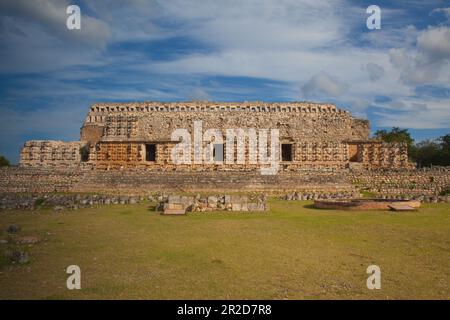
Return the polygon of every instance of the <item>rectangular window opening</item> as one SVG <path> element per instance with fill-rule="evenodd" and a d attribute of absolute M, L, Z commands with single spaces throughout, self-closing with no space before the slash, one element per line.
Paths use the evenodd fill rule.
<path fill-rule="evenodd" d="M 281 145 L 282 149 L 282 161 L 292 161 L 292 144 L 283 144 Z"/>

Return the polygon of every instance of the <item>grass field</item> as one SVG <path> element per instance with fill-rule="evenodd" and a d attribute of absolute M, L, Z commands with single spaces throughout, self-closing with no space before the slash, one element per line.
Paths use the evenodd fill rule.
<path fill-rule="evenodd" d="M 427 204 L 417 212 L 395 214 L 385 211 L 355 212 L 312 209 L 309 201 L 289 201 L 271 200 L 271 211 L 266 213 L 192 213 L 185 216 L 162 216 L 148 209 L 148 204 L 102 206 L 58 213 L 46 209 L 35 212 L 0 212 L 0 240 L 8 237 L 4 230 L 13 222 L 22 225 L 20 236 L 31 235 L 41 237 L 41 242 L 32 246 L 0 244 L 2 255 L 0 266 L 0 299 L 205 299 L 450 299 L 450 204 Z M 4 251 L 11 246 L 29 251 L 30 262 L 22 265 L 8 263 L 4 258 Z M 65 268 L 73 264 L 81 267 L 81 290 L 67 290 Z M 376 263 L 381 269 L 381 290 L 368 290 L 366 286 L 366 267 Z"/>

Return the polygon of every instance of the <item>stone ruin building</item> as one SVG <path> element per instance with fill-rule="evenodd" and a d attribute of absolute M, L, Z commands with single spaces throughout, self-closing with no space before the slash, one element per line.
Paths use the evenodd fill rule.
<path fill-rule="evenodd" d="M 303 102 L 275 103 L 251 102 L 197 102 L 172 103 L 154 102 L 126 103 L 99 103 L 91 106 L 81 128 L 81 140 L 72 142 L 52 141 L 27 141 L 23 147 L 20 156 L 20 167 L 0 167 L 0 192 L 14 197 L 20 194 L 30 195 L 46 193 L 83 194 L 111 194 L 126 196 L 164 194 L 176 192 L 187 193 L 228 194 L 238 192 L 293 195 L 288 197 L 294 199 L 314 199 L 318 197 L 346 198 L 357 197 L 363 192 L 379 197 L 422 197 L 426 199 L 437 199 L 450 188 L 450 167 L 416 168 L 414 163 L 408 162 L 407 146 L 403 144 L 387 143 L 369 138 L 369 121 L 354 118 L 348 111 L 338 109 L 335 105 Z M 276 174 L 265 175 L 260 171 L 262 164 L 249 161 L 255 156 L 249 145 L 241 155 L 244 161 L 176 164 L 172 158 L 172 151 L 179 146 L 179 141 L 172 141 L 172 133 L 178 128 L 193 136 L 196 121 L 201 121 L 203 134 L 209 129 L 217 129 L 224 137 L 223 141 L 203 142 L 202 147 L 212 149 L 214 160 L 222 155 L 237 157 L 237 141 L 225 138 L 227 129 L 238 129 L 259 131 L 278 129 L 280 162 Z"/>
<path fill-rule="evenodd" d="M 251 102 L 185 102 L 173 103 L 151 102 L 139 103 L 99 103 L 91 106 L 82 126 L 80 140 L 73 142 L 51 141 L 27 141 L 20 154 L 20 167 L 60 168 L 85 168 L 97 170 L 110 170 L 143 169 L 147 171 L 250 171 L 258 169 L 259 165 L 250 163 L 247 151 L 244 164 L 174 164 L 171 158 L 171 152 L 177 142 L 171 141 L 171 134 L 175 129 L 186 128 L 192 133 L 194 121 L 202 121 L 203 130 L 215 128 L 222 130 L 224 137 L 226 128 L 279 129 L 281 171 L 296 171 L 308 169 L 331 169 L 354 168 L 374 169 L 387 168 L 410 168 L 414 165 L 409 163 L 406 144 L 387 143 L 369 138 L 369 121 L 355 118 L 347 111 L 338 109 L 335 105 L 303 102 L 275 103 Z M 228 148 L 236 148 L 236 144 L 230 145 L 223 143 L 214 145 L 214 152 L 224 154 Z"/>

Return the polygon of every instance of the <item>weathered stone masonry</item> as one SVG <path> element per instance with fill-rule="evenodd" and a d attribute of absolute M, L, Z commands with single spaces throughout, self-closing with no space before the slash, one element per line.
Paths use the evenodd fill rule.
<path fill-rule="evenodd" d="M 187 192 L 219 192 L 254 191 L 268 193 L 297 193 L 307 197 L 357 195 L 361 189 L 380 196 L 418 196 L 435 197 L 450 187 L 450 168 L 416 170 L 413 164 L 408 162 L 406 145 L 390 143 L 369 139 L 369 121 L 353 118 L 349 112 L 341 110 L 330 104 L 298 103 L 264 103 L 258 102 L 240 103 L 188 102 L 173 103 L 143 102 L 139 103 L 104 103 L 91 106 L 81 129 L 80 141 L 71 142 L 51 141 L 27 141 L 21 151 L 20 168 L 0 168 L 0 193 L 38 193 L 47 192 L 145 194 L 160 190 Z M 288 157 L 283 160 L 277 175 L 261 175 L 256 164 L 208 164 L 174 165 L 171 158 L 171 151 L 175 144 L 170 138 L 174 129 L 185 128 L 192 133 L 194 120 L 203 122 L 203 131 L 212 128 L 224 131 L 229 128 L 280 129 L 280 149 L 287 145 Z M 229 146 L 225 144 L 222 148 L 236 148 L 236 144 Z"/>
<path fill-rule="evenodd" d="M 76 142 L 34 141 L 27 142 L 21 151 L 20 166 L 25 167 L 52 167 L 65 168 L 69 167 L 92 168 L 99 170 L 132 169 L 143 169 L 157 171 L 255 171 L 260 165 L 249 163 L 249 149 L 246 150 L 246 162 L 242 164 L 191 164 L 175 165 L 171 158 L 172 149 L 176 143 L 171 140 L 171 134 L 175 129 L 186 128 L 192 133 L 194 121 L 202 121 L 203 131 L 209 129 L 219 129 L 225 137 L 225 129 L 279 129 L 282 159 L 281 169 L 285 171 L 294 171 L 306 169 L 338 169 L 348 167 L 355 163 L 366 169 L 383 168 L 411 168 L 412 164 L 408 163 L 406 146 L 399 144 L 390 144 L 369 140 L 369 124 L 367 120 L 354 119 L 349 112 L 338 109 L 335 105 L 300 102 L 282 103 L 245 102 L 241 103 L 189 102 L 173 103 L 144 102 L 140 103 L 102 103 L 91 106 L 81 130 L 81 140 Z M 236 143 L 232 145 L 223 144 L 224 154 L 228 148 L 233 148 L 236 156 Z M 205 148 L 208 142 L 204 142 Z"/>

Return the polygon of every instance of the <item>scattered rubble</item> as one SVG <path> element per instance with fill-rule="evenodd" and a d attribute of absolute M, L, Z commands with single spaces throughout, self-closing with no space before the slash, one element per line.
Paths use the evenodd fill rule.
<path fill-rule="evenodd" d="M 202 196 L 199 194 L 195 196 L 185 196 L 171 195 L 166 198 L 160 198 L 156 210 L 165 212 L 163 214 L 185 214 L 181 212 L 199 212 L 222 211 L 232 211 L 259 212 L 268 211 L 267 199 L 266 195 L 216 195 Z"/>
<path fill-rule="evenodd" d="M 39 242 L 41 240 L 38 237 L 34 236 L 24 236 L 15 239 L 16 244 L 35 244 Z"/>
<path fill-rule="evenodd" d="M 20 194 L 8 193 L 0 195 L 0 210 L 35 210 L 42 207 L 46 207 L 53 208 L 54 211 L 59 212 L 68 209 L 73 210 L 94 205 L 107 204 L 135 204 L 140 203 L 144 197 L 132 196 L 102 195 L 65 194 Z"/>

